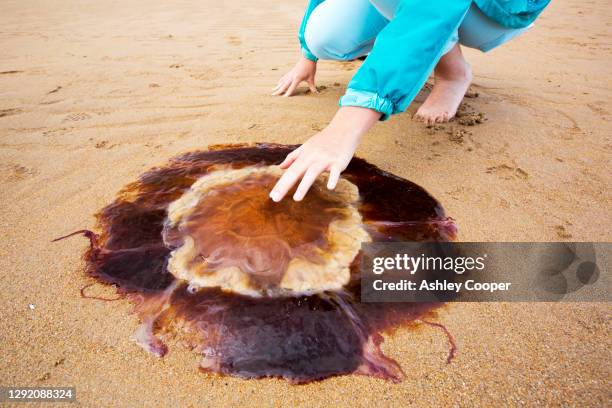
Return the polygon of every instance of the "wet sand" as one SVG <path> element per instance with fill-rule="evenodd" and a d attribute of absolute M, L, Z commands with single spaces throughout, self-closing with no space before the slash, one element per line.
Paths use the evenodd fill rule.
<path fill-rule="evenodd" d="M 297 144 L 323 127 L 333 114 L 339 96 L 359 63 L 321 62 L 318 72 L 319 95 L 304 94 L 288 99 L 267 96 L 278 79 L 298 57 L 296 33 L 304 2 L 157 2 L 5 1 L 0 20 L 0 207 L 0 230 L 5 242 L 0 248 L 0 345 L 0 385 L 39 386 L 75 386 L 81 406 L 179 405 L 186 406 L 256 404 L 267 406 L 387 405 L 391 406 L 554 405 L 599 406 L 611 401 L 610 305 L 601 304 L 450 304 L 438 312 L 438 319 L 454 333 L 460 351 L 451 364 L 446 365 L 447 342 L 443 334 L 426 325 L 400 329 L 386 337 L 384 352 L 401 364 L 408 378 L 399 385 L 362 376 L 344 376 L 298 387 L 276 379 L 246 381 L 198 373 L 198 355 L 177 346 L 162 360 L 145 353 L 129 339 L 138 324 L 126 300 L 108 303 L 80 298 L 79 289 L 92 281 L 84 277 L 80 256 L 88 243 L 77 238 L 52 244 L 50 240 L 71 231 L 94 226 L 93 214 L 112 201 L 117 191 L 145 170 L 181 153 L 217 143 L 264 141 Z M 358 154 L 384 169 L 421 184 L 439 200 L 458 224 L 460 241 L 610 241 L 611 206 L 609 157 L 611 148 L 609 6 L 569 0 L 554 2 L 528 34 L 487 55 L 467 50 L 476 78 L 463 117 L 451 124 L 430 128 L 411 119 L 418 102 L 406 113 L 375 127 L 359 147 Z M 112 297 L 112 290 L 94 285 L 88 292 Z"/>

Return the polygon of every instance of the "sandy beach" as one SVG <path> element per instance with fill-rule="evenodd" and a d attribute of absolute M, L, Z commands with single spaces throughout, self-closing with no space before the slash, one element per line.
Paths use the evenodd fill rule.
<path fill-rule="evenodd" d="M 215 144 L 253 142 L 300 143 L 325 126 L 335 111 L 338 99 L 360 62 L 320 62 L 317 76 L 318 96 L 304 91 L 292 99 L 268 96 L 279 77 L 292 66 L 299 54 L 296 34 L 306 1 L 213 2 L 209 1 L 4 1 L 0 20 L 0 229 L 4 242 L 0 247 L 0 312 L 0 386 L 76 386 L 79 406 L 423 406 L 604 406 L 612 400 L 612 331 L 609 303 L 450 303 L 438 311 L 437 321 L 445 324 L 457 340 L 458 355 L 446 365 L 447 341 L 443 333 L 423 324 L 401 328 L 387 335 L 383 350 L 402 365 L 407 378 L 399 384 L 353 374 L 295 387 L 280 379 L 247 380 L 204 374 L 197 371 L 198 355 L 177 346 L 162 360 L 149 355 L 130 340 L 138 322 L 127 301 L 105 302 L 83 299 L 78 291 L 93 280 L 84 275 L 81 256 L 88 242 L 78 238 L 51 243 L 52 238 L 95 225 L 94 214 L 112 201 L 118 191 L 146 170 L 178 154 Z M 571 0 L 553 2 L 527 34 L 488 54 L 466 50 L 475 78 L 459 119 L 432 128 L 411 119 L 427 89 L 406 112 L 374 127 L 358 148 L 358 155 L 386 170 L 417 183 L 436 197 L 459 225 L 459 241 L 610 241 L 612 237 L 611 110 L 612 76 L 610 32 L 612 13 L 608 3 Z M 113 297 L 113 289 L 96 285 L 89 292 Z"/>

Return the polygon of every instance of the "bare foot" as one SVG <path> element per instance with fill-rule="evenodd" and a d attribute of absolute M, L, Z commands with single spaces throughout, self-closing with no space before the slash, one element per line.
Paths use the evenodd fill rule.
<path fill-rule="evenodd" d="M 434 71 L 434 75 L 435 81 L 434 86 L 429 96 L 416 112 L 415 117 L 420 120 L 428 124 L 446 122 L 454 117 L 461 102 L 472 80 L 472 73 L 469 65 L 463 56 L 459 45 L 457 44 L 453 49 L 443 56 L 438 63 Z"/>

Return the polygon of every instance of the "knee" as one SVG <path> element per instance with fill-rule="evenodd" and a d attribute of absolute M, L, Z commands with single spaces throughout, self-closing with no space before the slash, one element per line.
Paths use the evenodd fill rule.
<path fill-rule="evenodd" d="M 335 60 L 346 60 L 351 59 L 351 55 L 353 51 L 343 38 L 342 33 L 338 32 L 335 24 L 331 24 L 319 15 L 313 12 L 309 19 L 304 32 L 304 40 L 310 52 L 320 59 Z"/>

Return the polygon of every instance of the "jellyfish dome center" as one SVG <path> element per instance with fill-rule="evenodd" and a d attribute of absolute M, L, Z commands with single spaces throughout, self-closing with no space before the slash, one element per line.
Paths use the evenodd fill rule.
<path fill-rule="evenodd" d="M 327 190 L 322 181 L 316 181 L 302 202 L 297 202 L 288 197 L 276 204 L 267 195 L 283 172 L 276 166 L 252 166 L 239 169 L 217 170 L 204 176 L 194 183 L 190 189 L 169 206 L 164 238 L 166 244 L 175 248 L 170 257 L 168 270 L 176 277 L 187 281 L 194 288 L 213 287 L 250 296 L 289 296 L 341 289 L 350 280 L 350 266 L 363 242 L 371 240 L 362 226 L 362 220 L 357 208 L 359 194 L 356 186 L 342 178 L 334 192 Z"/>

